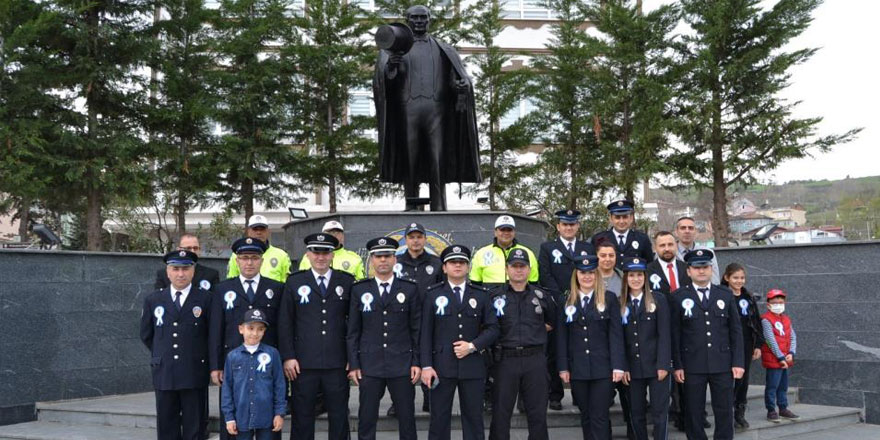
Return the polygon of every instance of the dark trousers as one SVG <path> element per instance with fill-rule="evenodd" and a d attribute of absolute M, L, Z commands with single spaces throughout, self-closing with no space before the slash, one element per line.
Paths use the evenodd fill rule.
<path fill-rule="evenodd" d="M 555 329 L 548 333 L 547 356 L 547 363 L 549 378 L 549 395 L 548 397 L 550 402 L 560 402 L 564 396 L 564 389 L 562 380 L 559 376 L 559 372 L 556 363 L 556 339 L 555 334 L 556 330 Z"/>
<path fill-rule="evenodd" d="M 230 436 L 236 440 L 272 440 L 274 432 L 272 430 L 267 428 L 268 429 L 259 429 L 248 431 L 240 432 L 235 436 Z"/>
<path fill-rule="evenodd" d="M 580 413 L 583 436 L 584 440 L 609 440 L 611 436 L 609 410 L 614 389 L 613 380 L 609 377 L 604 379 L 590 380 L 571 380 L 571 394 L 577 403 Z"/>
<path fill-rule="evenodd" d="M 613 401 L 615 393 L 618 395 L 624 420 L 627 428 L 627 436 L 628 440 L 632 440 L 635 438 L 630 416 L 631 408 L 629 400 L 629 394 L 630 394 L 628 386 L 622 382 L 613 383 L 613 388 L 611 391 L 611 400 L 609 403 L 609 407 L 613 405 Z M 609 438 L 611 435 L 611 426 L 609 422 L 607 429 L 609 433 Z"/>
<path fill-rule="evenodd" d="M 751 358 L 752 353 L 750 351 L 744 359 L 746 360 L 744 367 L 745 371 L 743 377 L 740 379 L 735 380 L 734 391 L 734 407 L 738 409 L 743 407 L 743 411 L 747 406 L 747 396 L 749 384 L 749 377 L 750 367 L 752 363 Z"/>
<path fill-rule="evenodd" d="M 155 390 L 157 414 L 157 440 L 204 440 L 204 423 L 203 419 L 206 393 L 204 388 L 180 390 Z"/>
<path fill-rule="evenodd" d="M 683 394 L 684 385 L 677 382 L 673 379 L 672 382 L 670 397 L 669 416 L 678 426 L 684 426 L 684 401 Z"/>
<path fill-rule="evenodd" d="M 376 436 L 376 429 L 379 412 L 379 404 L 387 388 L 389 392 L 397 414 L 399 436 L 401 440 L 417 440 L 414 405 L 415 389 L 408 376 L 393 378 L 384 378 L 365 376 L 359 381 L 358 440 L 373 440 Z"/>
<path fill-rule="evenodd" d="M 788 407 L 787 395 L 788 385 L 788 369 L 766 368 L 765 401 L 765 406 L 768 411 L 774 411 L 778 405 L 780 410 Z"/>
<path fill-rule="evenodd" d="M 703 427 L 703 415 L 706 403 L 706 386 L 710 389 L 715 424 L 714 429 L 714 440 L 729 440 L 733 438 L 734 429 L 733 424 L 733 389 L 734 381 L 731 372 L 708 374 L 689 373 L 685 371 L 684 391 L 685 395 L 685 426 L 688 440 L 706 440 L 707 436 Z"/>
<path fill-rule="evenodd" d="M 430 391 L 431 407 L 429 432 L 428 436 L 429 440 L 449 440 L 451 436 L 451 428 L 452 406 L 456 389 L 458 388 L 463 440 L 483 440 L 485 436 L 482 412 L 482 404 L 484 379 L 462 379 L 442 377 L 439 381 L 437 387 Z"/>
<path fill-rule="evenodd" d="M 632 379 L 629 386 L 630 398 L 630 417 L 635 440 L 648 440 L 647 424 L 648 420 L 648 410 L 650 410 L 650 419 L 653 424 L 653 440 L 667 440 L 667 425 L 669 398 L 672 379 L 671 373 L 662 381 L 658 381 L 656 377 L 648 379 Z M 650 408 L 648 404 L 648 395 L 650 391 Z"/>
<path fill-rule="evenodd" d="M 324 403 L 327 410 L 329 427 L 328 440 L 346 440 L 350 438 L 348 416 L 348 392 L 349 384 L 345 368 L 336 369 L 303 369 L 293 382 L 293 397 L 292 404 L 293 410 L 290 440 L 314 440 L 315 434 L 316 402 L 319 394 L 323 394 Z"/>
<path fill-rule="evenodd" d="M 419 181 L 428 181 L 431 204 L 431 210 L 446 210 L 445 185 L 442 181 L 440 166 L 441 154 L 443 146 L 443 127 L 442 120 L 444 112 L 443 105 L 427 98 L 417 98 L 407 101 L 405 118 L 407 139 L 407 158 L 409 169 L 408 177 L 404 185 L 405 197 L 419 197 Z"/>
<path fill-rule="evenodd" d="M 234 436 L 229 435 L 225 428 L 224 424 L 220 429 L 220 440 L 231 440 L 250 439 L 250 437 L 242 437 L 241 431 L 238 435 Z M 267 429 L 272 440 L 281 440 L 281 432 L 272 432 L 271 429 Z M 218 387 L 218 396 L 220 396 L 220 399 L 218 399 L 218 405 L 222 404 L 222 387 Z M 221 409 L 221 419 L 223 418 Z M 208 405 L 206 401 L 206 407 Z M 262 435 L 258 433 L 257 435 Z M 207 426 L 207 422 L 205 425 Z"/>
<path fill-rule="evenodd" d="M 527 417 L 528 427 L 528 440 L 545 440 L 549 438 L 547 423 L 548 389 L 549 380 L 547 370 L 546 360 L 543 352 L 539 352 L 529 356 L 505 357 L 495 366 L 495 380 L 493 386 L 493 410 L 490 427 L 490 440 L 509 440 L 511 421 L 518 393 L 522 392 L 522 398 Z"/>

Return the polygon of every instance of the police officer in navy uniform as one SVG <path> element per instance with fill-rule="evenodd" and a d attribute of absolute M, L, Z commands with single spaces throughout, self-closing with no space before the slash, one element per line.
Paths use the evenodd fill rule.
<path fill-rule="evenodd" d="M 239 275 L 221 282 L 215 287 L 210 324 L 210 357 L 211 379 L 215 384 L 220 385 L 222 380 L 226 354 L 243 343 L 243 338 L 238 329 L 245 312 L 252 309 L 260 309 L 264 313 L 269 325 L 261 342 L 274 347 L 278 348 L 278 330 L 277 319 L 284 287 L 282 283 L 262 276 L 260 270 L 263 263 L 262 257 L 268 246 L 265 242 L 255 238 L 245 237 L 235 241 L 231 247 L 235 257 L 235 261 L 240 271 Z M 275 432 L 272 437 L 280 440 L 281 432 Z M 221 429 L 221 438 L 227 438 L 227 434 Z"/>
<path fill-rule="evenodd" d="M 157 439 L 162 440 L 202 440 L 206 434 L 204 430 L 204 411 L 206 394 L 209 378 L 208 325 L 212 299 L 209 292 L 193 284 L 194 266 L 199 258 L 193 252 L 184 250 L 167 253 L 164 258 L 167 267 L 166 272 L 171 282 L 171 287 L 155 291 L 145 298 L 140 327 L 141 340 L 151 352 L 151 368 L 156 398 L 157 418 Z"/>
<path fill-rule="evenodd" d="M 673 337 L 673 362 L 676 381 L 684 384 L 685 428 L 688 438 L 694 440 L 707 440 L 702 420 L 706 399 L 706 386 L 710 389 L 715 423 L 714 440 L 731 440 L 734 434 L 733 413 L 734 380 L 741 378 L 744 372 L 743 344 L 741 324 L 732 292 L 724 287 L 711 284 L 713 251 L 697 249 L 686 254 L 685 258 L 692 283 L 681 287 L 674 293 L 671 310 Z"/>
<path fill-rule="evenodd" d="M 597 246 L 599 241 L 605 239 L 617 245 L 617 264 L 620 268 L 625 257 L 630 256 L 642 258 L 646 261 L 652 261 L 654 257 L 650 238 L 643 232 L 633 229 L 634 223 L 634 207 L 633 202 L 626 200 L 618 200 L 607 205 L 610 222 L 612 227 L 608 230 L 597 233 L 591 239 L 592 246 Z"/>
<path fill-rule="evenodd" d="M 355 280 L 351 274 L 331 268 L 334 250 L 339 246 L 337 238 L 325 233 L 314 233 L 304 238 L 310 269 L 295 272 L 286 281 L 278 318 L 279 336 L 279 350 L 284 363 L 285 373 L 293 385 L 291 440 L 313 440 L 315 436 L 316 400 L 321 392 L 328 416 L 330 440 L 349 439 L 348 407 L 349 385 L 346 368 L 347 360 L 346 337 L 351 287 Z"/>
<path fill-rule="evenodd" d="M 375 440 L 380 400 L 387 388 L 397 412 L 399 437 L 403 440 L 413 440 L 417 438 L 414 410 L 414 385 L 420 380 L 419 337 L 421 321 L 421 305 L 418 288 L 415 282 L 395 276 L 393 268 L 396 263 L 395 253 L 399 242 L 389 237 L 379 237 L 369 241 L 366 246 L 370 254 L 370 265 L 375 273 L 375 277 L 352 284 L 347 341 L 348 356 L 350 365 L 349 377 L 359 388 L 358 438 L 362 440 Z"/>
<path fill-rule="evenodd" d="M 574 257 L 584 255 L 595 255 L 596 251 L 592 244 L 578 239 L 580 212 L 573 209 L 565 209 L 556 212 L 558 239 L 541 243 L 538 259 L 539 263 L 539 284 L 552 293 L 557 306 L 564 301 L 562 294 L 569 289 L 571 278 L 574 268 Z M 551 410 L 562 410 L 561 401 L 564 395 L 564 389 L 556 364 L 556 339 L 554 330 L 549 336 L 547 354 L 550 383 L 549 406 Z"/>
<path fill-rule="evenodd" d="M 572 393 L 581 413 L 581 425 L 584 439 L 598 440 L 611 438 L 609 411 L 613 397 L 614 383 L 623 381 L 626 365 L 620 307 L 615 293 L 606 290 L 598 269 L 598 256 L 588 255 L 577 257 L 575 264 L 576 269 L 566 301 L 557 315 L 559 328 L 557 332 L 559 374 L 563 381 L 571 384 Z"/>
<path fill-rule="evenodd" d="M 212 291 L 215 286 L 219 283 L 219 272 L 212 268 L 200 264 L 196 264 L 193 280 L 194 284 L 205 290 Z M 186 233 L 180 236 L 177 248 L 178 251 L 184 250 L 192 252 L 199 257 L 201 248 L 198 237 L 193 234 Z M 155 289 L 163 289 L 170 286 L 170 280 L 167 275 L 165 267 L 157 271 L 156 278 L 154 285 Z"/>
<path fill-rule="evenodd" d="M 620 300 L 628 369 L 624 381 L 628 385 L 633 437 L 638 440 L 648 440 L 647 426 L 649 419 L 653 425 L 653 439 L 665 440 L 667 436 L 667 424 L 671 377 L 671 332 L 669 307 L 666 296 L 646 285 L 647 262 L 637 257 L 628 257 L 624 262 L 624 282 Z M 650 391 L 650 408 L 648 408 L 648 395 Z"/>
<path fill-rule="evenodd" d="M 457 387 L 461 414 L 462 434 L 464 440 L 484 439 L 484 428 L 481 410 L 484 386 L 487 370 L 485 362 L 486 349 L 494 343 L 499 333 L 497 318 L 486 289 L 468 282 L 470 251 L 465 246 L 453 245 L 442 250 L 443 270 L 449 280 L 429 287 L 425 295 L 422 318 L 421 343 L 422 383 L 434 387 L 430 394 L 432 411 L 428 439 L 433 440 L 446 440 L 450 439 L 452 402 Z"/>
<path fill-rule="evenodd" d="M 413 222 L 406 227 L 404 235 L 407 250 L 397 258 L 396 275 L 405 278 L 415 281 L 419 287 L 422 296 L 427 288 L 442 281 L 443 277 L 442 264 L 440 258 L 427 252 L 425 248 L 426 240 L 426 229 L 421 224 Z M 430 408 L 428 388 L 422 383 L 423 401 L 422 411 L 428 412 Z M 388 416 L 396 416 L 395 408 L 392 404 L 388 411 Z"/>
<path fill-rule="evenodd" d="M 511 417 L 519 393 L 527 416 L 529 440 L 543 440 L 549 438 L 546 416 L 549 388 L 545 351 L 548 332 L 552 330 L 556 320 L 554 303 L 546 292 L 529 284 L 530 267 L 533 263 L 524 249 L 513 248 L 506 259 L 508 282 L 492 291 L 492 306 L 499 322 L 500 334 L 493 353 L 495 357 L 493 395 L 494 400 L 490 431 L 490 440 L 506 440 L 510 438 Z"/>

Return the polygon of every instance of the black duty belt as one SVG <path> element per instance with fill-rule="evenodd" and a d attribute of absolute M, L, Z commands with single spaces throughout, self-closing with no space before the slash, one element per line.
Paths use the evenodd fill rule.
<path fill-rule="evenodd" d="M 543 354 L 544 350 L 544 345 L 535 345 L 531 346 L 518 347 L 512 348 L 502 347 L 502 352 L 504 357 L 522 357 L 534 355 L 539 353 Z"/>

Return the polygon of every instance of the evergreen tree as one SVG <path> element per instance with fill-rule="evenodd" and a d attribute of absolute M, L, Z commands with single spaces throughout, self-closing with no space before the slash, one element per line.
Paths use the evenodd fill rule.
<path fill-rule="evenodd" d="M 153 205 L 173 211 L 178 235 L 186 231 L 186 211 L 206 202 L 208 191 L 219 173 L 212 166 L 209 154 L 215 140 L 212 132 L 211 111 L 219 99 L 212 88 L 205 86 L 209 73 L 216 65 L 216 60 L 211 54 L 212 36 L 207 24 L 214 12 L 204 7 L 204 0 L 164 0 L 153 29 L 159 43 L 151 63 L 154 78 L 151 82 L 151 104 L 147 113 L 150 143 L 157 161 L 151 196 Z"/>
<path fill-rule="evenodd" d="M 294 23 L 301 35 L 301 39 L 285 47 L 282 52 L 301 68 L 297 73 L 298 104 L 295 110 L 295 117 L 300 124 L 297 140 L 312 152 L 297 173 L 307 185 L 327 188 L 329 193 L 329 211 L 336 212 L 339 193 L 344 190 L 357 197 L 368 198 L 378 195 L 383 187 L 375 177 L 378 173 L 378 146 L 374 140 L 365 136 L 366 131 L 375 128 L 375 118 L 367 116 L 349 116 L 347 111 L 354 89 L 368 90 L 376 51 L 373 42 L 366 37 L 377 22 L 355 4 L 333 0 L 315 0 L 309 2 L 304 14 L 295 18 Z"/>
<path fill-rule="evenodd" d="M 479 126 L 481 145 L 481 171 L 485 178 L 484 183 L 476 186 L 473 191 L 487 191 L 490 210 L 499 210 L 500 195 L 522 179 L 527 167 L 517 164 L 517 154 L 529 146 L 537 136 L 533 122 L 529 116 L 520 118 L 504 128 L 501 120 L 507 115 L 518 112 L 522 100 L 528 99 L 534 88 L 534 84 L 530 82 L 531 71 L 523 67 L 516 70 L 511 64 L 512 56 L 496 44 L 496 37 L 508 26 L 502 21 L 500 4 L 494 0 L 483 0 L 476 4 L 476 10 L 470 31 L 475 44 L 486 51 L 466 59 L 477 71 L 474 78 L 476 111 L 480 117 Z"/>
<path fill-rule="evenodd" d="M 582 28 L 587 21 L 586 11 L 581 0 L 550 0 L 545 4 L 559 19 L 551 28 L 552 39 L 547 46 L 548 53 L 537 57 L 534 63 L 539 85 L 535 96 L 538 109 L 536 113 L 539 129 L 545 136 L 544 142 L 546 146 L 536 164 L 541 171 L 534 174 L 536 181 L 529 184 L 537 194 L 528 198 L 537 201 L 543 192 L 547 201 L 543 209 L 549 213 L 564 207 L 586 207 L 592 200 L 601 198 L 606 189 L 605 176 L 610 172 L 599 145 L 596 115 L 594 106 L 596 98 L 592 93 L 586 72 L 591 68 L 595 54 Z"/>
<path fill-rule="evenodd" d="M 281 205 L 290 199 L 299 187 L 291 172 L 297 169 L 299 155 L 291 145 L 297 130 L 291 118 L 295 103 L 294 84 L 295 69 L 292 60 L 278 49 L 290 42 L 293 37 L 290 17 L 295 11 L 289 0 L 223 0 L 213 26 L 217 33 L 216 50 L 220 66 L 211 72 L 209 82 L 221 98 L 214 111 L 214 118 L 223 128 L 224 132 L 216 148 L 210 149 L 214 166 L 222 170 L 213 193 L 215 200 L 227 205 L 249 217 L 253 214 L 255 202 L 260 202 L 269 208 Z"/>
<path fill-rule="evenodd" d="M 791 113 L 798 103 L 785 100 L 779 95 L 789 84 L 791 67 L 806 62 L 817 50 L 813 48 L 788 50 L 787 44 L 805 30 L 812 20 L 811 13 L 821 4 L 821 0 L 780 0 L 768 9 L 762 9 L 759 0 L 683 0 L 682 5 L 684 21 L 694 32 L 684 34 L 680 54 L 680 84 L 676 93 L 680 100 L 681 116 L 675 132 L 689 149 L 672 158 L 671 164 L 682 180 L 713 188 L 713 227 L 716 246 L 727 246 L 729 237 L 726 189 L 733 184 L 754 182 L 758 174 L 775 168 L 786 159 L 804 157 L 814 151 L 826 151 L 835 145 L 851 140 L 859 130 L 853 130 L 839 135 L 817 136 L 816 129 L 822 117 L 796 118 Z"/>
<path fill-rule="evenodd" d="M 679 20 L 676 6 L 666 5 L 646 14 L 641 11 L 641 1 L 623 0 L 607 0 L 590 4 L 585 15 L 595 27 L 598 35 L 586 34 L 587 44 L 595 55 L 589 68 L 585 72 L 598 121 L 598 137 L 605 161 L 605 176 L 609 186 L 618 189 L 628 200 L 634 200 L 637 185 L 663 169 L 662 155 L 668 148 L 668 136 L 673 116 L 669 110 L 672 90 L 670 78 L 671 62 L 668 51 L 672 48 L 671 32 Z"/>

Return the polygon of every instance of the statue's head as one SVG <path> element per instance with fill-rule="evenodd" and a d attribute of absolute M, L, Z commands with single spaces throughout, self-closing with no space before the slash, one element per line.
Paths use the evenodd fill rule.
<path fill-rule="evenodd" d="M 426 6 L 420 5 L 416 5 L 407 9 L 406 14 L 406 19 L 408 25 L 416 36 L 420 36 L 426 34 L 431 20 L 430 11 Z"/>

